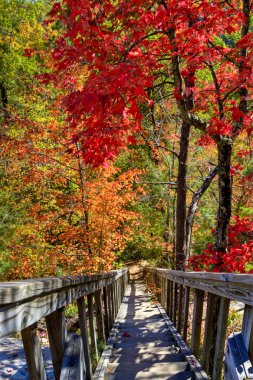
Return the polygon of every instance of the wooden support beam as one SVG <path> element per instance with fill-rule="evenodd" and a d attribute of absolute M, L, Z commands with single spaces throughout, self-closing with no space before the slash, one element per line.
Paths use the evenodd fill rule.
<path fill-rule="evenodd" d="M 196 289 L 195 288 L 194 308 L 193 317 L 192 330 L 191 345 L 191 349 L 193 353 L 197 358 L 199 354 L 200 343 L 201 329 L 202 322 L 203 308 L 204 295 L 204 291 Z"/>
<path fill-rule="evenodd" d="M 94 309 L 93 298 L 93 294 L 89 294 L 87 297 L 88 305 L 88 309 L 89 327 L 91 343 L 91 347 L 92 355 L 94 356 L 95 360 L 98 360 L 98 352 L 97 339 L 95 325 L 94 321 L 95 321 Z"/>
<path fill-rule="evenodd" d="M 210 374 L 213 370 L 214 358 L 214 354 L 217 332 L 217 327 L 219 311 L 220 303 L 220 297 L 211 293 L 208 293 L 205 328 L 204 339 L 203 349 L 202 364 L 205 371 Z"/>
<path fill-rule="evenodd" d="M 82 343 L 82 340 L 80 336 L 69 334 L 66 340 L 66 344 L 62 368 L 60 376 L 60 380 L 81 380 L 88 379 L 85 366 L 83 357 L 84 355 Z"/>
<path fill-rule="evenodd" d="M 88 338 L 87 323 L 86 311 L 86 307 L 83 296 L 77 300 L 80 327 L 82 343 L 83 353 L 83 358 L 85 362 L 86 376 L 86 380 L 91 380 L 92 378 L 92 368 L 90 350 Z"/>
<path fill-rule="evenodd" d="M 170 291 L 170 304 L 169 317 L 172 322 L 173 319 L 173 313 L 174 297 L 174 284 L 175 283 L 171 282 Z"/>
<path fill-rule="evenodd" d="M 169 317 L 170 313 L 170 308 L 171 300 L 170 295 L 171 297 L 170 293 L 171 289 L 170 290 L 171 285 L 171 281 L 170 280 L 166 280 L 167 282 L 166 297 L 166 312 Z"/>
<path fill-rule="evenodd" d="M 30 379 L 35 380 L 47 380 L 44 364 L 41 348 L 40 342 L 37 333 L 37 324 L 34 324 L 25 328 L 21 332 L 26 358 Z"/>
<path fill-rule="evenodd" d="M 245 305 L 243 321 L 242 330 L 242 334 L 245 345 L 248 352 L 250 361 L 253 363 L 253 307 L 248 305 Z"/>
<path fill-rule="evenodd" d="M 113 323 L 114 323 L 116 316 L 116 296 L 115 285 L 113 282 L 112 287 L 112 311 Z"/>
<path fill-rule="evenodd" d="M 184 307 L 184 313 L 183 330 L 183 338 L 186 343 L 187 337 L 188 327 L 189 309 L 189 305 L 190 291 L 190 287 L 185 287 Z"/>
<path fill-rule="evenodd" d="M 183 302 L 183 295 L 184 291 L 183 289 L 183 285 L 179 285 L 178 302 L 178 314 L 177 329 L 179 333 L 180 334 L 181 334 L 182 326 L 182 320 Z"/>
<path fill-rule="evenodd" d="M 106 343 L 105 331 L 104 324 L 104 314 L 102 300 L 102 290 L 99 290 L 94 293 L 95 299 L 96 318 L 97 332 L 98 340 L 104 343 Z"/>
<path fill-rule="evenodd" d="M 108 287 L 104 287 L 103 290 L 103 299 L 105 315 L 105 330 L 106 338 L 108 338 L 110 333 L 110 322 L 109 313 L 108 296 Z"/>
<path fill-rule="evenodd" d="M 107 288 L 108 292 L 108 304 L 109 320 L 109 325 L 110 329 L 112 328 L 113 324 L 113 316 L 112 299 L 112 287 L 110 284 Z"/>
<path fill-rule="evenodd" d="M 167 282 L 165 278 L 163 278 L 163 308 L 166 309 L 166 300 L 167 302 L 166 297 L 166 293 L 167 295 L 166 288 Z"/>
<path fill-rule="evenodd" d="M 64 308 L 61 308 L 46 316 L 46 321 L 51 352 L 52 356 L 52 360 L 54 369 L 55 379 L 59 380 L 61 371 L 63 358 L 64 354 L 66 337 L 66 326 L 65 321 Z"/>
<path fill-rule="evenodd" d="M 225 344 L 226 334 L 228 319 L 229 312 L 230 300 L 223 297 L 221 297 L 220 300 L 219 313 L 218 318 L 217 331 L 215 348 L 214 357 L 214 362 L 212 376 L 212 380 L 219 380 L 221 379 L 223 364 L 224 350 Z"/>
<path fill-rule="evenodd" d="M 177 313 L 178 297 L 178 284 L 176 283 L 174 283 L 174 298 L 173 302 L 174 300 L 173 309 L 173 320 L 174 326 L 176 326 L 177 320 Z"/>

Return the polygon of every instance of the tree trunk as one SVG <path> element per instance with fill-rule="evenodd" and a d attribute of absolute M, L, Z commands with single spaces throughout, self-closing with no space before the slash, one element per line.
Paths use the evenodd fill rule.
<path fill-rule="evenodd" d="M 3 114 L 4 123 L 7 124 L 9 123 L 10 116 L 8 110 L 8 101 L 7 92 L 5 87 L 3 83 L 0 83 L 0 87 L 1 99 Z"/>
<path fill-rule="evenodd" d="M 176 270 L 183 270 L 185 265 L 186 257 L 186 238 L 185 240 L 186 232 L 186 207 L 187 185 L 186 181 L 187 179 L 187 165 L 188 153 L 190 130 L 190 126 L 184 122 L 182 124 L 181 133 L 180 148 L 178 169 L 177 188 L 177 194 L 176 217 Z"/>
<path fill-rule="evenodd" d="M 232 184 L 230 170 L 231 163 L 232 145 L 231 141 L 227 141 L 221 140 L 218 144 L 218 161 L 220 169 L 219 176 L 219 205 L 217 219 L 215 249 L 219 252 L 223 253 L 227 252 L 228 246 L 228 229 L 230 221 L 231 215 Z"/>
<path fill-rule="evenodd" d="M 186 260 L 188 260 L 190 255 L 190 249 L 192 232 L 192 228 L 196 211 L 197 209 L 198 204 L 202 196 L 208 188 L 214 178 L 218 173 L 221 167 L 217 166 L 209 173 L 209 174 L 205 179 L 202 184 L 199 188 L 195 193 L 193 197 L 188 211 L 186 223 Z"/>

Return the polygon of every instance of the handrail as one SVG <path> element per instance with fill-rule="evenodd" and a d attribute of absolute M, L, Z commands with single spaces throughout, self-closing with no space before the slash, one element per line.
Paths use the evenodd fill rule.
<path fill-rule="evenodd" d="M 98 341 L 105 343 L 116 317 L 128 280 L 128 269 L 123 269 L 100 274 L 79 276 L 53 277 L 0 283 L 0 337 L 7 336 L 16 332 L 21 331 L 22 338 L 31 380 L 47 380 L 39 340 L 36 333 L 37 323 L 41 318 L 45 317 L 56 380 L 68 378 L 89 380 L 92 378 L 91 351 L 93 356 L 98 357 Z M 66 332 L 64 311 L 65 307 L 73 301 L 77 301 L 80 329 L 81 333 L 80 337 L 69 335 Z M 86 307 L 84 297 L 87 297 L 89 328 L 87 328 Z M 75 359 L 69 357 L 69 353 L 75 353 Z M 72 377 L 68 377 L 70 372 Z"/>
<path fill-rule="evenodd" d="M 191 327 L 191 350 L 194 355 L 200 359 L 200 353 L 201 333 L 203 321 L 203 316 L 205 311 L 205 318 L 204 337 L 201 363 L 205 371 L 210 374 L 212 380 L 220 380 L 222 373 L 224 351 L 229 313 L 230 301 L 237 301 L 245 304 L 242 327 L 242 335 L 246 351 L 246 355 L 253 361 L 253 275 L 247 274 L 220 273 L 200 272 L 187 272 L 157 268 L 145 268 L 147 281 L 154 283 L 160 290 L 160 294 L 158 291 L 158 298 L 170 318 L 185 341 L 189 333 L 189 324 L 190 298 L 194 299 L 192 326 Z M 225 365 L 225 379 L 231 378 L 226 375 L 227 366 Z M 253 378 L 253 374 L 246 374 L 246 377 Z"/>

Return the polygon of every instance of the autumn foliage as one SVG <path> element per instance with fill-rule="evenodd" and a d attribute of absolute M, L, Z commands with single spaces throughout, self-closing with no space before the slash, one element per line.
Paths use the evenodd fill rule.
<path fill-rule="evenodd" d="M 126 258 L 154 256 L 158 264 L 181 269 L 191 254 L 186 267 L 194 270 L 247 272 L 252 271 L 253 244 L 252 203 L 253 168 L 252 123 L 253 70 L 252 0 L 223 1 L 163 0 L 156 2 L 149 0 L 96 1 L 90 0 L 64 0 L 54 3 L 50 9 L 46 3 L 24 1 L 26 13 L 21 0 L 14 0 L 15 6 L 8 14 L 8 32 L 1 34 L 0 56 L 3 62 L 0 71 L 1 103 L 1 152 L 1 196 L 4 206 L 0 209 L 1 223 L 0 236 L 1 262 L 4 268 L 1 274 L 4 279 L 86 273 L 109 270 Z M 185 202 L 181 210 L 175 201 L 179 198 L 180 163 L 185 156 L 183 183 Z M 194 210 L 189 231 L 194 235 L 186 237 L 186 218 L 188 210 Z M 182 236 L 177 235 L 182 212 Z M 185 241 L 190 242 L 187 252 Z M 0 0 L 3 7 L 6 0 Z"/>

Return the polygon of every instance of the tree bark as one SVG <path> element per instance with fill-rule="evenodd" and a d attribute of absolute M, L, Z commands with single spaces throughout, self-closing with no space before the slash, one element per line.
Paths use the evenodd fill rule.
<path fill-rule="evenodd" d="M 187 167 L 188 153 L 189 143 L 190 129 L 190 125 L 182 121 L 179 159 L 178 170 L 177 185 L 178 183 L 177 192 L 176 215 L 176 270 L 183 270 L 185 265 L 186 257 L 186 207 L 187 185 Z"/>
<path fill-rule="evenodd" d="M 230 221 L 231 215 L 232 186 L 231 175 L 230 171 L 231 161 L 232 147 L 232 143 L 229 138 L 226 140 L 222 139 L 218 144 L 218 163 L 220 168 L 219 177 L 219 204 L 217 218 L 215 248 L 217 252 L 226 253 L 228 248 L 228 229 Z"/>
<path fill-rule="evenodd" d="M 7 93 L 6 88 L 3 83 L 0 83 L 0 89 L 1 99 L 3 114 L 3 119 L 5 124 L 8 124 L 10 120 L 10 115 L 8 111 L 8 97 Z"/>
<path fill-rule="evenodd" d="M 192 198 L 192 200 L 188 211 L 186 223 L 186 260 L 188 260 L 190 255 L 190 249 L 192 232 L 192 228 L 197 207 L 202 196 L 208 188 L 210 185 L 212 181 L 219 172 L 220 168 L 219 166 L 216 166 L 209 174 L 205 179 L 201 186 L 199 188 L 195 193 Z"/>

